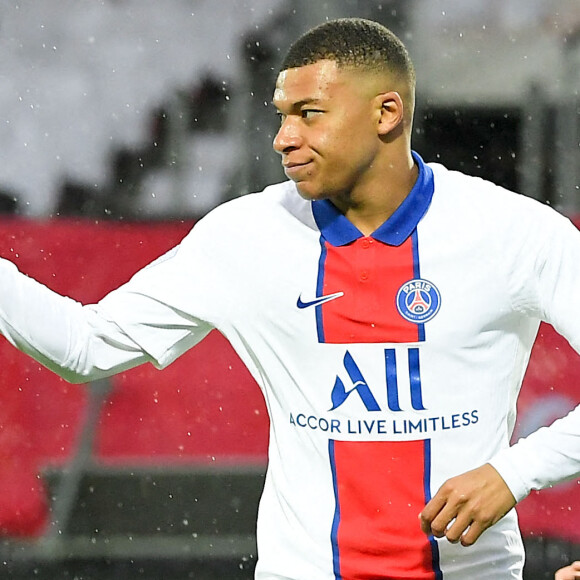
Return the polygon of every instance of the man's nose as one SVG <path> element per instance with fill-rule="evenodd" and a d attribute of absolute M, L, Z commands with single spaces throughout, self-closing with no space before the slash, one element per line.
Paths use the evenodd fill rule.
<path fill-rule="evenodd" d="M 288 117 L 283 120 L 279 129 L 273 141 L 273 147 L 275 151 L 281 154 L 297 148 L 300 146 L 300 137 L 298 128 L 295 121 Z"/>

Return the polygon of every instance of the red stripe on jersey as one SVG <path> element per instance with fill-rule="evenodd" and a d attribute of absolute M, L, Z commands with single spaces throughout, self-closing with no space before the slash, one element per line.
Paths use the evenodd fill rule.
<path fill-rule="evenodd" d="M 345 292 L 341 298 L 329 301 L 320 306 L 322 327 L 324 342 L 346 344 L 352 343 L 403 342 L 415 342 L 419 340 L 419 326 L 404 319 L 397 310 L 396 297 L 401 286 L 415 277 L 413 239 L 411 235 L 401 246 L 390 246 L 369 237 L 362 237 L 345 246 L 333 246 L 325 241 L 326 255 L 323 266 L 321 295 L 325 296 L 337 292 Z"/>
<path fill-rule="evenodd" d="M 387 442 L 331 441 L 329 449 L 332 463 L 336 498 L 336 511 L 332 534 L 335 579 L 340 580 L 435 580 L 440 577 L 429 537 L 421 531 L 418 515 L 425 505 L 425 482 L 429 475 L 424 472 L 429 469 L 428 442 L 422 441 Z"/>

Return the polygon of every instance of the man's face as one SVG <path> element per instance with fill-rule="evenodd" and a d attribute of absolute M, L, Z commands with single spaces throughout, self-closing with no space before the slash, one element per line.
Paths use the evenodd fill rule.
<path fill-rule="evenodd" d="M 338 68 L 334 61 L 323 60 L 313 64 L 283 71 L 278 77 L 273 101 L 281 117 L 281 125 L 273 143 L 274 148 L 281 156 L 286 175 L 296 183 L 299 192 L 305 199 L 319 199 L 353 195 L 358 187 L 363 187 L 379 148 L 380 141 L 376 126 L 379 114 L 371 85 L 362 73 L 352 70 Z"/>

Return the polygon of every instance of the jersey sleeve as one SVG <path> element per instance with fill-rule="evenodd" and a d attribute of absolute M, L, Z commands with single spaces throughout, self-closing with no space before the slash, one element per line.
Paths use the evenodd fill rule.
<path fill-rule="evenodd" d="M 130 337 L 158 368 L 165 367 L 204 338 L 225 319 L 229 316 L 233 283 L 227 278 L 230 271 L 227 260 L 232 260 L 233 250 L 228 251 L 221 228 L 221 219 L 216 221 L 211 213 L 196 224 L 192 230 L 180 244 L 133 276 L 129 282 L 106 296 L 97 306 L 103 317 L 113 320 Z M 220 215 L 217 209 L 212 213 Z"/>
<path fill-rule="evenodd" d="M 522 224 L 516 228 L 508 254 L 513 257 L 509 265 L 509 277 L 514 308 L 526 316 L 531 316 L 552 324 L 557 331 L 567 339 L 576 352 L 580 352 L 580 232 L 570 221 L 553 210 L 532 202 L 530 206 L 531 211 L 522 213 Z M 540 489 L 580 475 L 580 405 L 568 415 L 516 442 L 512 447 L 503 450 L 490 461 L 504 479 L 518 501 L 524 497 L 533 489 Z M 524 236 L 516 235 L 519 227 L 524 227 Z"/>
<path fill-rule="evenodd" d="M 229 270 L 219 254 L 219 234 L 214 237 L 215 228 L 204 226 L 203 218 L 181 244 L 134 275 L 130 281 L 109 294 L 97 304 L 85 305 L 60 295 L 18 271 L 15 265 L 0 258 L 0 332 L 15 346 L 70 382 L 84 382 L 112 375 L 145 362 L 150 362 L 161 369 L 205 337 L 215 327 L 216 311 L 227 316 L 223 298 L 227 296 L 227 284 L 220 273 Z"/>
<path fill-rule="evenodd" d="M 182 247 L 177 247 L 169 253 L 139 272 L 125 285 L 107 295 L 97 306 L 105 318 L 112 318 L 123 330 L 151 359 L 154 365 L 160 368 L 165 367 L 190 348 L 202 340 L 215 327 L 191 310 L 195 302 L 196 285 L 191 283 L 191 273 L 185 265 L 189 260 L 182 255 L 184 251 Z M 203 285 L 203 281 L 207 276 L 201 267 L 193 269 L 199 284 Z"/>
<path fill-rule="evenodd" d="M 146 362 L 150 358 L 113 321 L 103 316 L 95 306 L 85 306 L 67 297 L 59 295 L 40 283 L 18 271 L 15 264 L 0 258 L 0 331 L 9 342 L 70 382 L 85 382 L 107 376 Z"/>

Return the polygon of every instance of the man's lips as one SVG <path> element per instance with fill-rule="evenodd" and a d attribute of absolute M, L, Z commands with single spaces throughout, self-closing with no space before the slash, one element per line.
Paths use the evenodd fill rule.
<path fill-rule="evenodd" d="M 305 162 L 283 162 L 283 165 L 285 173 L 289 178 L 293 179 L 309 171 L 311 164 L 310 160 Z"/>

